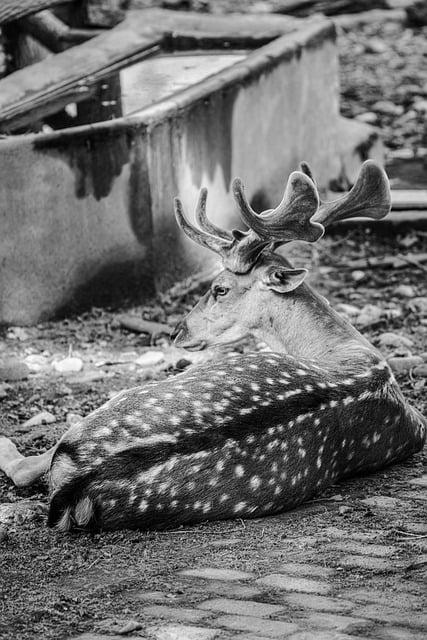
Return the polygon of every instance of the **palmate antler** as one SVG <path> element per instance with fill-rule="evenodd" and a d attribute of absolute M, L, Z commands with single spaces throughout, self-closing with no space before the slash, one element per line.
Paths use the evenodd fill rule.
<path fill-rule="evenodd" d="M 186 217 L 180 199 L 176 198 L 174 202 L 175 213 L 178 224 L 187 236 L 199 244 L 221 255 L 224 267 L 235 273 L 246 273 L 254 266 L 261 252 L 267 248 L 274 249 L 283 244 L 296 240 L 314 242 L 323 236 L 325 227 L 332 222 L 361 215 L 375 219 L 383 218 L 390 211 L 390 192 L 386 174 L 374 161 L 366 161 L 354 186 L 344 197 L 329 203 L 321 202 L 309 167 L 306 162 L 301 164 L 302 171 L 295 171 L 290 175 L 282 201 L 277 207 L 258 214 L 252 209 L 246 197 L 242 181 L 238 177 L 233 181 L 232 191 L 242 217 L 249 229 L 245 231 L 236 230 L 230 231 L 219 228 L 207 219 L 206 208 L 207 190 L 202 188 L 196 210 L 196 219 L 200 228 L 193 226 Z"/>

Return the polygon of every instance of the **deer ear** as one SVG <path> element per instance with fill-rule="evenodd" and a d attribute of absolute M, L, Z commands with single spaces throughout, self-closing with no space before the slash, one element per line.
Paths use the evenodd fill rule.
<path fill-rule="evenodd" d="M 278 266 L 270 267 L 270 268 L 267 272 L 263 282 L 264 287 L 275 291 L 279 293 L 287 293 L 294 290 L 303 282 L 309 272 L 305 268 L 297 269 L 290 269 Z"/>

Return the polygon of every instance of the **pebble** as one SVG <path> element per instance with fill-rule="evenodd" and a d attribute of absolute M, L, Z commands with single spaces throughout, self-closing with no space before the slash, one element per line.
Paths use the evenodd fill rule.
<path fill-rule="evenodd" d="M 50 424 L 56 422 L 56 417 L 52 414 L 47 411 L 42 411 L 26 421 L 21 426 L 26 427 L 38 426 L 42 424 Z"/>
<path fill-rule="evenodd" d="M 71 412 L 66 415 L 66 423 L 68 426 L 72 426 L 79 423 L 83 420 L 83 417 L 79 414 Z"/>
<path fill-rule="evenodd" d="M 38 354 L 31 354 L 25 358 L 24 362 L 28 367 L 30 371 L 34 372 L 38 372 L 48 367 L 48 360 L 45 356 Z"/>
<path fill-rule="evenodd" d="M 414 344 L 412 340 L 402 335 L 391 332 L 385 332 L 379 336 L 379 347 L 393 347 L 398 348 L 403 346 L 404 347 L 411 348 Z"/>
<path fill-rule="evenodd" d="M 427 363 L 426 365 L 425 363 L 415 367 L 412 372 L 414 376 L 423 378 L 427 378 Z"/>
<path fill-rule="evenodd" d="M 397 116 L 401 116 L 404 111 L 403 106 L 397 105 L 390 101 L 382 100 L 384 101 L 378 101 L 372 105 L 372 110 L 383 115 Z"/>
<path fill-rule="evenodd" d="M 368 506 L 383 509 L 396 509 L 399 505 L 399 500 L 388 496 L 375 496 L 364 499 L 360 502 Z"/>
<path fill-rule="evenodd" d="M 360 282 L 366 278 L 366 274 L 364 271 L 360 270 L 355 270 L 351 272 L 351 276 L 354 281 L 356 282 Z"/>
<path fill-rule="evenodd" d="M 6 335 L 7 338 L 10 339 L 14 340 L 25 341 L 29 339 L 29 335 L 28 334 L 23 328 L 19 327 L 10 327 Z"/>
<path fill-rule="evenodd" d="M 407 298 L 414 298 L 416 295 L 415 289 L 410 285 L 401 284 L 393 292 L 395 296 Z"/>
<path fill-rule="evenodd" d="M 418 367 L 423 364 L 423 359 L 419 356 L 407 356 L 405 357 L 391 357 L 387 359 L 387 361 L 392 370 L 398 373 L 402 373 Z"/>
<path fill-rule="evenodd" d="M 384 314 L 383 310 L 379 306 L 369 304 L 364 306 L 355 320 L 359 324 L 365 326 L 373 324 L 380 320 Z"/>
<path fill-rule="evenodd" d="M 0 384 L 0 400 L 6 398 L 8 395 L 8 391 L 9 391 L 11 387 L 9 384 L 3 383 L 5 384 Z"/>
<path fill-rule="evenodd" d="M 378 118 L 377 114 L 371 111 L 367 112 L 364 112 L 355 116 L 355 119 L 359 121 L 364 123 L 373 125 L 377 123 L 378 122 Z"/>
<path fill-rule="evenodd" d="M 385 53 L 388 49 L 387 44 L 382 40 L 378 38 L 371 38 L 365 45 L 365 52 L 368 53 L 378 54 Z"/>
<path fill-rule="evenodd" d="M 23 380 L 28 378 L 30 371 L 27 365 L 23 362 L 17 359 L 12 358 L 6 360 L 0 361 L 0 380 L 7 381 L 12 381 Z"/>
<path fill-rule="evenodd" d="M 59 373 L 66 374 L 71 373 L 75 373 L 81 371 L 83 367 L 83 362 L 79 357 L 71 356 L 58 361 L 53 362 L 53 368 Z"/>
<path fill-rule="evenodd" d="M 424 314 L 427 315 L 427 297 L 416 297 L 412 298 L 408 306 L 412 309 L 411 310 L 417 311 L 424 315 Z"/>
<path fill-rule="evenodd" d="M 419 100 L 415 102 L 414 101 L 413 107 L 416 111 L 421 113 L 423 114 L 427 114 L 427 100 Z"/>
<path fill-rule="evenodd" d="M 361 312 L 361 310 L 357 307 L 356 306 L 344 303 L 337 303 L 339 304 L 335 305 L 335 309 L 338 313 L 343 314 L 348 317 L 351 318 L 356 318 Z"/>
<path fill-rule="evenodd" d="M 7 530 L 3 527 L 0 526 L 0 545 L 8 541 L 8 535 Z"/>
<path fill-rule="evenodd" d="M 159 364 L 164 361 L 165 357 L 163 353 L 159 351 L 148 351 L 139 357 L 135 362 L 138 366 L 143 367 L 151 367 Z"/>

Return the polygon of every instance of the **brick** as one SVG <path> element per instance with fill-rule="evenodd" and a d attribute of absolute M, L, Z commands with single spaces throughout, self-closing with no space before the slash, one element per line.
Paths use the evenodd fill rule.
<path fill-rule="evenodd" d="M 173 603 L 174 598 L 169 594 L 164 592 L 156 591 L 141 591 L 133 594 L 132 595 L 133 598 L 140 601 L 159 604 L 160 603 L 169 603 L 167 604 Z"/>
<path fill-rule="evenodd" d="M 210 629 L 202 627 L 175 624 L 149 627 L 146 629 L 148 637 L 152 637 L 156 640 L 212 640 L 217 637 L 222 633 L 220 629 Z"/>
<path fill-rule="evenodd" d="M 217 611 L 228 614 L 248 616 L 253 616 L 262 618 L 281 613 L 284 611 L 284 607 L 279 605 L 271 604 L 266 604 L 253 601 L 243 600 L 237 600 L 222 598 L 208 600 L 198 605 L 199 608 L 211 611 Z"/>
<path fill-rule="evenodd" d="M 360 603 L 360 602 L 370 604 L 375 603 L 388 606 L 392 597 L 389 590 L 385 591 L 370 589 L 353 589 L 351 590 L 342 591 L 342 595 L 345 599 Z M 399 606 L 407 610 L 411 608 L 422 608 L 424 604 L 423 598 L 403 591 L 399 588 L 398 600 Z"/>
<path fill-rule="evenodd" d="M 390 571 L 395 570 L 395 566 L 388 559 L 367 556 L 353 555 L 348 555 L 339 559 L 339 566 L 343 567 L 375 571 Z"/>
<path fill-rule="evenodd" d="M 316 630 L 324 628 L 351 633 L 362 631 L 367 629 L 373 626 L 373 623 L 362 618 L 358 618 L 351 616 L 344 616 L 327 613 L 320 613 L 319 612 L 310 615 L 306 618 L 306 622 Z"/>
<path fill-rule="evenodd" d="M 405 607 L 399 611 L 397 607 L 399 604 L 399 595 L 396 593 L 396 606 L 392 607 L 388 607 L 383 605 L 373 604 L 357 608 L 354 612 L 354 614 L 361 617 L 365 617 L 370 619 L 397 625 L 422 628 L 427 630 L 427 614 L 408 612 Z"/>
<path fill-rule="evenodd" d="M 388 627 L 379 628 L 376 632 L 376 636 L 381 640 L 425 640 L 425 633 L 423 632 L 413 630 L 395 626 L 386 626 Z"/>
<path fill-rule="evenodd" d="M 216 580 L 223 580 L 227 581 L 232 580 L 244 580 L 252 578 L 253 574 L 236 570 L 212 568 L 208 567 L 191 569 L 180 571 L 179 575 L 188 577 L 192 577 Z"/>
<path fill-rule="evenodd" d="M 324 583 L 306 578 L 301 578 L 284 574 L 268 574 L 262 578 L 255 580 L 256 584 L 258 584 L 287 591 L 293 591 L 311 593 L 317 593 L 322 595 L 326 595 L 330 593 L 331 587 Z"/>
<path fill-rule="evenodd" d="M 350 542 L 334 543 L 328 546 L 328 548 L 339 551 L 343 551 L 354 555 L 364 555 L 378 557 L 387 557 L 392 555 L 399 551 L 397 547 L 391 545 L 363 544 L 351 541 Z"/>
<path fill-rule="evenodd" d="M 361 640 L 360 636 L 357 637 L 352 635 L 345 634 L 335 631 L 323 631 L 317 630 L 315 631 L 303 631 L 289 636 L 289 640 Z"/>
<path fill-rule="evenodd" d="M 349 613 L 355 605 L 351 601 L 311 594 L 301 593 L 291 593 L 284 596 L 284 600 L 288 603 L 296 607 L 304 609 L 313 609 L 317 611 L 321 611 L 339 613 Z"/>
<path fill-rule="evenodd" d="M 230 630 L 250 631 L 254 633 L 259 633 L 268 638 L 281 638 L 286 637 L 298 630 L 298 626 L 293 623 L 263 619 L 250 616 L 225 615 L 215 619 L 215 624 Z"/>
<path fill-rule="evenodd" d="M 229 582 L 225 582 L 210 580 L 206 583 L 202 583 L 200 586 L 200 590 L 204 593 L 218 594 L 225 597 L 234 598 L 245 598 L 250 599 L 259 596 L 261 592 L 259 589 L 246 585 L 242 585 L 231 581 Z"/>
<path fill-rule="evenodd" d="M 181 607 L 179 608 L 162 605 L 152 605 L 144 608 L 142 612 L 150 616 L 169 619 L 184 622 L 197 622 L 208 616 L 209 614 L 196 609 Z"/>
<path fill-rule="evenodd" d="M 288 574 L 305 576 L 322 577 L 327 577 L 332 575 L 335 573 L 335 569 L 328 567 L 320 566 L 311 564 L 297 563 L 283 563 L 278 566 L 277 569 L 284 572 Z"/>

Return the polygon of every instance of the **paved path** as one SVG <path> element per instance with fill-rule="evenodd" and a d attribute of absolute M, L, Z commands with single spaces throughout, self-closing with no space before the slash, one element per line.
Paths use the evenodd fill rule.
<path fill-rule="evenodd" d="M 355 480 L 331 489 L 327 498 L 304 505 L 299 509 L 276 517 L 231 524 L 226 537 L 197 538 L 200 531 L 170 532 L 162 535 L 177 535 L 177 544 L 194 546 L 194 561 L 189 569 L 176 569 L 172 586 L 165 590 L 129 592 L 123 619 L 102 621 L 94 631 L 73 637 L 82 640 L 110 640 L 142 638 L 153 640 L 205 640 L 235 638 L 254 640 L 281 638 L 292 640 L 349 640 L 359 638 L 386 640 L 421 640 L 427 638 L 427 520 L 426 515 L 427 475 L 420 475 L 421 465 L 419 456 L 413 463 L 361 481 Z M 362 490 L 379 482 L 385 495 Z"/>

